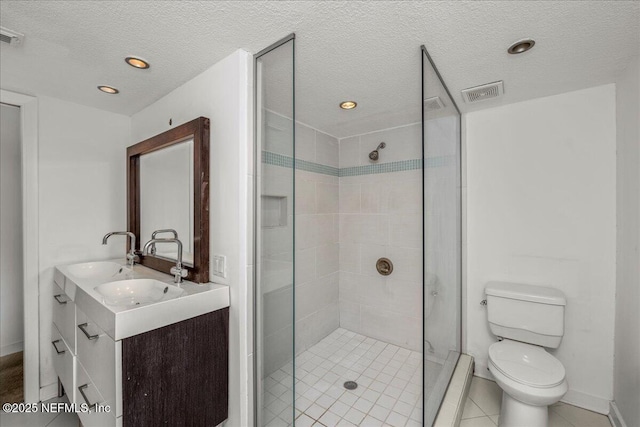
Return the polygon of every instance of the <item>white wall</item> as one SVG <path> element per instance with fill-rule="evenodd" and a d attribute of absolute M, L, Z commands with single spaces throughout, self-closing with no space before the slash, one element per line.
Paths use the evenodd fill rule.
<path fill-rule="evenodd" d="M 126 148 L 129 144 L 130 130 L 130 121 L 129 117 L 47 97 L 39 97 L 39 169 L 39 278 L 40 295 L 39 299 L 40 327 L 40 387 L 48 387 L 41 397 L 46 398 L 56 392 L 56 378 L 51 359 L 52 348 L 51 344 L 53 267 L 61 264 L 124 256 L 126 252 L 126 243 L 124 239 L 112 238 L 107 246 L 102 245 L 102 236 L 109 231 L 124 230 L 126 226 Z M 38 304 L 31 305 L 34 315 L 38 313 Z"/>
<path fill-rule="evenodd" d="M 551 352 L 565 365 L 569 387 L 565 401 L 607 413 L 609 400 L 613 397 L 613 375 L 616 219 L 615 215 L 616 171 L 615 86 L 607 85 L 466 114 L 467 190 L 467 351 L 476 358 L 476 375 L 487 376 L 487 349 L 496 339 L 489 331 L 485 309 L 478 304 L 484 297 L 484 286 L 490 280 L 502 280 L 550 286 L 562 290 L 567 296 L 564 339 L 558 350 Z"/>
<path fill-rule="evenodd" d="M 640 161 L 640 58 L 636 57 L 619 76 L 616 87 L 617 149 L 617 264 L 615 352 L 614 399 L 622 416 L 629 427 L 640 425 L 640 345 Z"/>
<path fill-rule="evenodd" d="M 252 311 L 250 287 L 251 265 L 249 242 L 251 238 L 247 217 L 250 197 L 249 190 L 253 143 L 250 131 L 252 89 L 251 84 L 251 56 L 245 51 L 239 50 L 143 110 L 132 116 L 131 144 L 135 143 L 170 129 L 169 121 L 171 117 L 175 126 L 202 116 L 210 118 L 210 190 L 210 253 L 227 256 L 227 274 L 225 279 L 212 275 L 211 281 L 230 285 L 229 410 L 229 417 L 226 424 L 230 426 L 250 425 L 251 411 L 249 396 L 252 392 L 252 351 L 251 321 Z"/>
<path fill-rule="evenodd" d="M 425 226 L 424 236 L 425 278 L 425 306 L 424 333 L 428 359 L 445 360 L 452 361 L 451 350 L 456 354 L 460 352 L 461 270 L 461 243 L 460 144 L 460 120 L 457 114 L 425 120 L 424 214 Z M 427 380 L 434 375 L 426 375 Z M 434 371 L 432 363 L 430 370 Z M 440 386 L 447 386 L 441 382 Z"/>
<path fill-rule="evenodd" d="M 23 326 L 23 284 L 22 204 L 21 167 L 20 110 L 16 107 L 2 104 L 0 116 L 0 159 L 2 163 L 0 167 L 0 197 L 2 201 L 0 215 L 0 239 L 1 243 L 0 254 L 0 357 L 23 350 L 24 339 Z"/>

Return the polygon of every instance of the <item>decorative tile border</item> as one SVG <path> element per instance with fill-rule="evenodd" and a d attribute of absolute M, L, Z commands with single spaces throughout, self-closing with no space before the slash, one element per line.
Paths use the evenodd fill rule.
<path fill-rule="evenodd" d="M 299 159 L 296 159 L 296 169 L 312 172 L 324 174 L 334 176 L 340 176 L 340 169 L 335 167 L 320 164 Z"/>
<path fill-rule="evenodd" d="M 293 167 L 293 158 L 289 156 L 282 155 L 280 154 L 267 151 L 262 151 L 262 163 L 289 168 Z"/>
<path fill-rule="evenodd" d="M 351 167 L 342 168 L 338 168 L 298 159 L 295 161 L 296 169 L 339 177 L 355 176 L 416 170 L 422 169 L 423 159 L 414 159 L 392 162 Z M 293 168 L 293 158 L 289 156 L 267 151 L 262 151 L 262 163 L 289 168 Z M 440 167 L 449 165 L 455 160 L 455 156 L 438 156 L 440 157 L 426 158 L 425 167 Z"/>
<path fill-rule="evenodd" d="M 399 161 L 393 162 L 367 165 L 351 167 L 341 168 L 339 172 L 339 177 L 355 176 L 373 174 L 387 173 L 405 171 L 422 169 L 422 159 L 413 159 L 409 160 Z"/>
<path fill-rule="evenodd" d="M 339 177 L 339 170 L 338 168 L 298 159 L 296 162 L 296 169 L 301 170 Z M 293 164 L 293 158 L 291 157 L 276 153 L 266 151 L 262 151 L 262 163 L 288 168 L 292 168 Z"/>
<path fill-rule="evenodd" d="M 298 159 L 296 161 L 296 169 L 301 170 L 334 176 L 338 177 L 340 171 L 338 168 Z M 292 168 L 293 164 L 293 158 L 289 156 L 284 155 L 267 151 L 262 151 L 262 163 L 278 166 L 289 168 Z"/>

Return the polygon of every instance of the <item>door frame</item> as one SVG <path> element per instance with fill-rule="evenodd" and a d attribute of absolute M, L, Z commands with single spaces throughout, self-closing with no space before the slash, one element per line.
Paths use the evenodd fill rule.
<path fill-rule="evenodd" d="M 23 248 L 23 263 L 24 347 L 23 358 L 24 400 L 28 403 L 40 402 L 39 363 L 39 303 L 39 268 L 38 221 L 38 101 L 35 97 L 0 89 L 0 102 L 20 107 L 20 115 L 22 184 Z"/>

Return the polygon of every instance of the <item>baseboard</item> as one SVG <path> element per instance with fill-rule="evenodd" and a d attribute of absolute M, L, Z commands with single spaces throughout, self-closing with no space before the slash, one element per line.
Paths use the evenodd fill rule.
<path fill-rule="evenodd" d="M 58 384 L 56 381 L 55 383 L 44 386 L 40 388 L 40 401 L 44 401 L 57 397 L 58 393 Z"/>
<path fill-rule="evenodd" d="M 3 346 L 0 349 L 0 357 L 1 357 L 23 351 L 24 349 L 24 343 L 22 342 L 19 342 L 15 343 Z"/>
<path fill-rule="evenodd" d="M 605 415 L 609 414 L 610 406 L 610 400 L 594 396 L 573 390 L 569 390 L 561 401 L 575 406 Z"/>
<path fill-rule="evenodd" d="M 627 427 L 627 425 L 624 420 L 614 400 L 613 402 L 610 402 L 610 410 L 608 416 L 609 419 L 613 427 Z"/>

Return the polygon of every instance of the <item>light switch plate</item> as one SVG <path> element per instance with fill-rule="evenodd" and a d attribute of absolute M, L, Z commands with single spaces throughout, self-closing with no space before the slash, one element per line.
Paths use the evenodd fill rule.
<path fill-rule="evenodd" d="M 224 278 L 226 278 L 226 256 L 220 255 L 212 255 L 211 266 L 213 275 Z"/>

